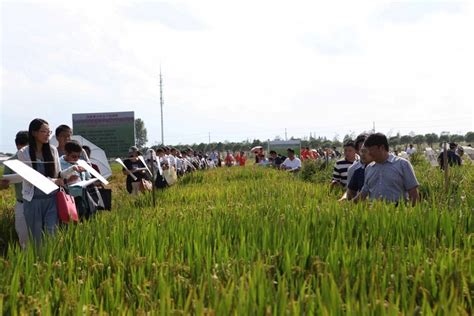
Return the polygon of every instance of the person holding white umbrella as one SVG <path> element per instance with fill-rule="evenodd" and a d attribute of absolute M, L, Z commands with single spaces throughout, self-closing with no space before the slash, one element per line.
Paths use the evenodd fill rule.
<path fill-rule="evenodd" d="M 262 146 L 256 146 L 251 149 L 251 152 L 255 154 L 255 164 L 259 164 L 262 160 L 265 160 L 265 156 L 264 151 Z"/>

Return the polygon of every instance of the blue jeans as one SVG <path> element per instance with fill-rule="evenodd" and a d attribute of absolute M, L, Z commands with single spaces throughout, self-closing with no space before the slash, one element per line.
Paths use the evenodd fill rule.
<path fill-rule="evenodd" d="M 25 219 L 29 232 L 35 243 L 36 247 L 40 247 L 42 239 L 43 233 L 54 234 L 58 224 L 58 217 L 55 192 L 54 192 L 49 195 L 38 195 L 36 194 L 30 202 L 24 200 L 24 211 Z"/>

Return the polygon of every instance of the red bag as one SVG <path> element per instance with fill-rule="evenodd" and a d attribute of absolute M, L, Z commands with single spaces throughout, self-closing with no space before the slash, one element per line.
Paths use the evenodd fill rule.
<path fill-rule="evenodd" d="M 56 198 L 58 214 L 59 218 L 62 222 L 67 223 L 71 220 L 77 223 L 78 219 L 78 215 L 74 197 L 66 193 L 62 187 L 56 194 Z"/>

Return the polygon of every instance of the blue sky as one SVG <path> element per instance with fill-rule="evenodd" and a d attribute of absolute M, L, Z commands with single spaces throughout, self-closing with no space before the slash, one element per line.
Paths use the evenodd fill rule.
<path fill-rule="evenodd" d="M 135 111 L 136 116 L 143 119 L 148 130 L 149 146 L 160 141 L 159 76 L 160 63 L 164 74 L 165 126 L 165 144 L 207 142 L 210 131 L 212 141 L 237 141 L 256 138 L 265 139 L 283 136 L 286 127 L 289 136 L 302 137 L 310 133 L 331 138 L 371 129 L 374 120 L 377 130 L 388 134 L 440 132 L 463 133 L 474 129 L 472 79 L 474 71 L 474 8 L 470 1 L 250 1 L 245 0 L 237 2 L 212 1 L 1 1 L 1 60 L 0 151 L 14 151 L 13 136 L 36 116 L 46 119 L 53 128 L 62 123 L 71 124 L 72 113 L 120 111 Z"/>

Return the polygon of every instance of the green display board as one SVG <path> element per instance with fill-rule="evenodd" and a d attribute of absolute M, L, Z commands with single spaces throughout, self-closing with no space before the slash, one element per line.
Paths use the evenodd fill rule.
<path fill-rule="evenodd" d="M 73 133 L 84 137 L 103 149 L 109 158 L 116 157 L 122 157 L 127 156 L 129 147 L 135 145 L 135 128 L 134 111 L 129 112 L 88 113 L 72 114 L 73 128 Z"/>
<path fill-rule="evenodd" d="M 295 151 L 295 155 L 299 157 L 300 156 L 301 148 L 301 140 L 299 139 L 294 139 L 296 140 L 280 141 L 270 141 L 269 144 L 269 151 L 273 150 L 280 154 L 284 156 L 287 156 L 287 149 L 290 148 L 294 150 Z"/>

